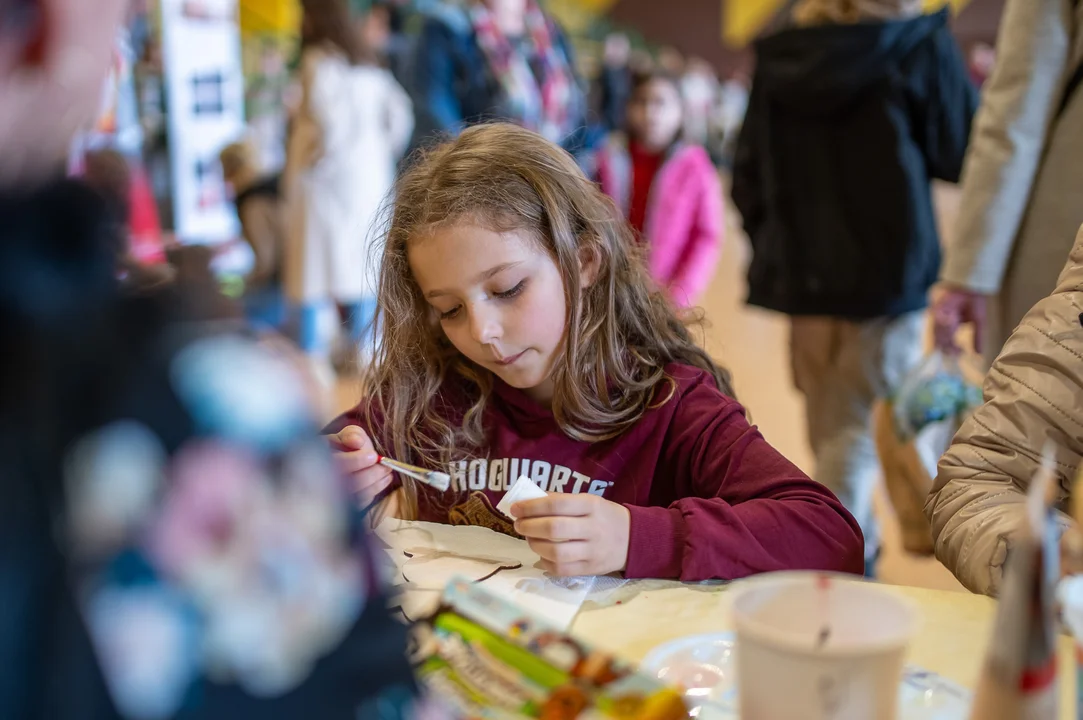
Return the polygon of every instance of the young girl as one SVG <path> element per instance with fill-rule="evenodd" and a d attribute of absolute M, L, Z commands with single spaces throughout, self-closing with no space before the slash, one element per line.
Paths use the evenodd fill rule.
<path fill-rule="evenodd" d="M 627 134 L 614 133 L 597 157 L 597 178 L 604 192 L 614 199 L 648 248 L 647 261 L 651 277 L 680 307 L 696 304 L 713 275 L 721 249 L 723 227 L 723 197 L 717 173 L 705 148 L 680 141 L 684 115 L 681 94 L 677 80 L 661 71 L 657 70 L 635 75 L 627 115 Z"/>
<path fill-rule="evenodd" d="M 804 568 L 861 572 L 863 543 L 857 525 L 829 491 L 814 483 L 766 443 L 734 399 L 728 375 L 695 345 L 665 298 L 652 290 L 627 226 L 567 154 L 535 134 L 510 124 L 477 126 L 420 160 L 400 180 L 381 270 L 377 354 L 366 379 L 369 397 L 330 427 L 341 464 L 356 480 L 365 500 L 382 499 L 381 513 L 446 523 L 480 525 L 525 537 L 550 572 L 567 576 L 622 571 L 628 576 L 683 579 L 736 578 L 763 571 Z M 377 454 L 448 471 L 453 483 L 447 494 L 395 477 L 377 463 Z M 525 475 L 550 495 L 514 506 L 515 523 L 493 510 L 506 490 Z"/>

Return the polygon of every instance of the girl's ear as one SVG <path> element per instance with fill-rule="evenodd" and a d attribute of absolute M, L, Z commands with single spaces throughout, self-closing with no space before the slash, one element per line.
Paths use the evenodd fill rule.
<path fill-rule="evenodd" d="M 580 248 L 578 252 L 579 256 L 579 267 L 580 285 L 581 289 L 586 289 L 592 286 L 597 279 L 600 271 L 601 261 L 597 249 L 589 244 Z"/>

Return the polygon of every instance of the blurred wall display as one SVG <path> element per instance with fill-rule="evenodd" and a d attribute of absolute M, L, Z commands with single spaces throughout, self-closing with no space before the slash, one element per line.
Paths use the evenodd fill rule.
<path fill-rule="evenodd" d="M 222 147 L 244 135 L 244 78 L 242 69 L 237 0 L 162 0 L 161 24 L 169 111 L 168 115 L 175 229 L 177 237 L 183 242 L 216 243 L 236 238 L 238 227 L 235 212 L 226 193 L 218 161 L 218 154 Z"/>

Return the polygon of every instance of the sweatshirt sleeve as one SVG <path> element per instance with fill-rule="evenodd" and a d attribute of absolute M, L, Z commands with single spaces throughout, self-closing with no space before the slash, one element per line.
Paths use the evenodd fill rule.
<path fill-rule="evenodd" d="M 864 567 L 862 534 L 855 520 L 829 490 L 810 479 L 764 440 L 758 430 L 747 423 L 743 408 L 702 380 L 685 391 L 669 430 L 662 461 L 671 468 L 678 500 L 665 507 L 628 507 L 631 517 L 627 577 L 678 578 L 683 581 L 735 579 L 762 572 L 807 569 L 861 573 Z"/>

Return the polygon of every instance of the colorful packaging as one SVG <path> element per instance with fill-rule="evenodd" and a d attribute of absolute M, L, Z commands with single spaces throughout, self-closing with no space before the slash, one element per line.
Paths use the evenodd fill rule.
<path fill-rule="evenodd" d="M 431 618 L 416 625 L 419 679 L 438 697 L 449 703 L 461 717 L 483 719 L 538 718 L 549 720 L 613 718 L 623 720 L 680 720 L 689 716 L 680 691 L 666 687 L 607 654 L 595 650 L 567 634 L 559 632 L 518 607 L 487 592 L 483 587 L 458 577 L 447 586 L 441 606 Z"/>

